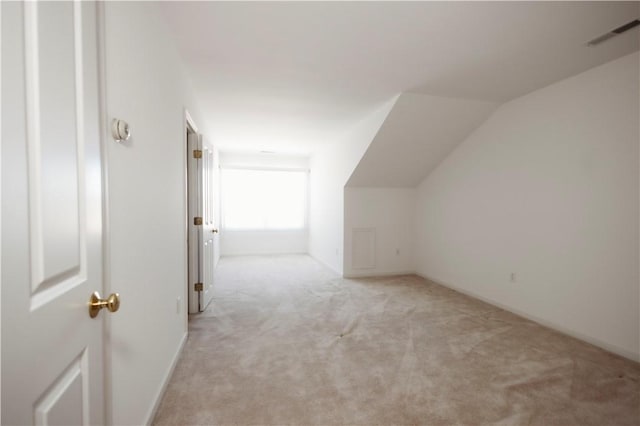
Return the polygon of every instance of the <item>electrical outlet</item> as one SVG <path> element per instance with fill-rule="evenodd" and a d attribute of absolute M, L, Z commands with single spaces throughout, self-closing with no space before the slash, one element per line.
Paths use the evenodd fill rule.
<path fill-rule="evenodd" d="M 513 271 L 510 275 L 510 280 L 513 284 L 514 283 L 518 280 L 516 278 L 516 273 L 514 272 Z"/>
<path fill-rule="evenodd" d="M 176 308 L 176 313 L 179 314 L 181 313 L 182 304 L 181 299 L 181 297 L 177 297 Z"/>

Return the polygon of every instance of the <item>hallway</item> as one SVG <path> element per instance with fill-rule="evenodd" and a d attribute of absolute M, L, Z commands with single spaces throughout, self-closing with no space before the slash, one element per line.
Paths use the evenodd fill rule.
<path fill-rule="evenodd" d="M 356 279 L 342 279 L 306 255 L 287 256 L 222 258 L 217 269 L 214 300 L 205 312 L 190 319 L 188 340 L 155 418 L 154 424 L 480 424 L 636 424 L 640 415 L 640 369 L 637 364 L 415 276 Z"/>

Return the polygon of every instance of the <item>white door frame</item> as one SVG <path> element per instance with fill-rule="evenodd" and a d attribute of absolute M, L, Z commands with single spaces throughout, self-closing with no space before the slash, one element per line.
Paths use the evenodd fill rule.
<path fill-rule="evenodd" d="M 188 332 L 189 297 L 190 288 L 189 277 L 189 272 L 192 260 L 189 256 L 190 249 L 189 244 L 190 227 L 189 206 L 189 156 L 188 133 L 193 133 L 198 134 L 198 128 L 188 110 L 184 108 L 183 133 L 183 153 L 184 159 L 183 163 L 184 167 L 184 218 L 183 223 L 185 235 L 185 271 L 184 269 L 185 280 L 183 302 L 182 307 L 184 311 L 184 316 L 185 332 Z"/>

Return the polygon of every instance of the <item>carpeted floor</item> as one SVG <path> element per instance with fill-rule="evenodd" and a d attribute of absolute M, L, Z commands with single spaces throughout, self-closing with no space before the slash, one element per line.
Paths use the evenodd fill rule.
<path fill-rule="evenodd" d="M 306 256 L 223 257 L 217 269 L 215 299 L 204 313 L 191 318 L 189 339 L 155 418 L 155 425 L 222 424 L 335 425 L 339 424 L 516 425 L 640 425 L 640 365 L 415 276 L 406 276 L 365 279 L 342 279 Z"/>

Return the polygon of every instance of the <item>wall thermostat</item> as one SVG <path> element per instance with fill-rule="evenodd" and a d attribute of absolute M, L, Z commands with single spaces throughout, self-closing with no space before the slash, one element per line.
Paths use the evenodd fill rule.
<path fill-rule="evenodd" d="M 130 128 L 128 123 L 122 120 L 113 118 L 112 123 L 112 135 L 116 142 L 120 142 L 125 141 L 129 139 L 131 134 L 130 132 Z"/>

